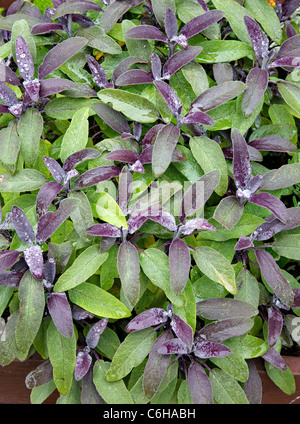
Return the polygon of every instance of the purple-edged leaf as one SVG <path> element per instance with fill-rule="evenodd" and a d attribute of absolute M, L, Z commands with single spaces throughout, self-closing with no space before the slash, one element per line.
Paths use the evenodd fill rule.
<path fill-rule="evenodd" d="M 243 388 L 248 400 L 250 404 L 261 404 L 262 398 L 262 382 L 253 360 L 247 360 L 247 363 L 249 371 L 249 376 L 248 380 L 244 383 L 244 387 Z"/>
<path fill-rule="evenodd" d="M 148 130 L 144 137 L 142 141 L 142 145 L 143 149 L 143 151 L 146 146 L 153 144 L 153 143 L 158 132 L 163 128 L 164 124 L 156 124 L 158 125 L 154 125 L 150 130 Z M 151 163 L 151 159 L 150 162 L 148 163 Z M 142 153 L 141 156 L 143 153 L 142 151 Z M 144 163 L 146 163 L 145 161 Z"/>
<path fill-rule="evenodd" d="M 297 34 L 283 42 L 276 56 L 276 60 L 278 60 L 284 57 L 300 57 L 300 34 Z"/>
<path fill-rule="evenodd" d="M 55 261 L 54 259 L 50 257 L 44 264 L 43 269 L 43 276 L 46 281 L 52 284 L 54 281 L 56 273 L 56 266 Z"/>
<path fill-rule="evenodd" d="M 133 213 L 127 221 L 128 229 L 128 230 L 130 234 L 132 234 L 136 231 L 148 220 L 148 216 L 146 216 L 143 210 L 142 212 L 134 214 Z"/>
<path fill-rule="evenodd" d="M 197 303 L 197 314 L 207 319 L 212 320 L 222 320 L 242 317 L 246 318 L 250 318 L 254 316 L 258 313 L 257 309 L 252 305 L 246 302 L 237 299 L 227 298 L 208 298 Z"/>
<path fill-rule="evenodd" d="M 266 361 L 272 365 L 284 371 L 285 370 L 287 369 L 287 366 L 282 356 L 272 347 L 264 354 L 261 357 Z"/>
<path fill-rule="evenodd" d="M 32 389 L 40 386 L 48 382 L 53 379 L 53 368 L 51 363 L 49 359 L 48 359 L 44 361 L 26 376 L 25 383 L 25 384 L 28 389 Z"/>
<path fill-rule="evenodd" d="M 16 263 L 21 253 L 22 252 L 20 252 L 16 250 L 10 250 L 6 251 L 0 251 L 0 273 L 3 271 L 5 271 Z"/>
<path fill-rule="evenodd" d="M 176 315 L 175 314 L 171 321 L 171 327 L 176 336 L 187 346 L 190 348 L 192 347 L 194 337 L 193 336 L 193 330 L 191 326 L 178 316 Z"/>
<path fill-rule="evenodd" d="M 47 297 L 47 306 L 52 319 L 58 331 L 64 336 L 68 338 L 72 337 L 74 329 L 73 328 L 73 321 L 71 308 L 69 302 L 65 293 L 50 293 Z"/>
<path fill-rule="evenodd" d="M 167 322 L 168 318 L 168 313 L 164 310 L 161 308 L 152 308 L 150 309 L 145 311 L 141 313 L 134 318 L 130 321 L 126 328 L 126 331 L 129 332 L 138 331 L 149 327 L 158 325 Z"/>
<path fill-rule="evenodd" d="M 171 231 L 175 231 L 176 229 L 176 224 L 174 216 L 170 213 L 164 210 L 158 210 L 158 212 L 157 213 L 155 207 L 150 207 L 149 210 L 151 211 L 147 218 L 158 223 Z"/>
<path fill-rule="evenodd" d="M 207 28 L 220 20 L 224 17 L 224 12 L 220 10 L 212 10 L 194 18 L 184 25 L 180 32 L 180 34 L 185 36 L 188 39 L 201 32 Z"/>
<path fill-rule="evenodd" d="M 248 16 L 245 16 L 244 19 L 253 48 L 256 59 L 263 59 L 268 54 L 269 46 L 269 42 L 267 37 L 265 33 L 262 31 L 260 26 L 255 20 Z"/>
<path fill-rule="evenodd" d="M 14 226 L 15 229 L 20 239 L 27 244 L 34 241 L 35 237 L 34 231 L 26 215 L 21 209 L 16 206 L 13 206 L 12 211 L 12 218 Z"/>
<path fill-rule="evenodd" d="M 133 179 L 132 174 L 127 166 L 124 166 L 119 176 L 118 195 L 117 202 L 120 208 L 126 217 L 127 213 L 127 206 L 131 196 L 133 188 Z"/>
<path fill-rule="evenodd" d="M 286 224 L 276 218 L 272 215 L 266 218 L 270 218 L 265 222 L 264 222 L 256 228 L 253 234 L 255 240 L 263 240 L 261 241 L 267 240 L 274 236 L 277 233 L 285 229 L 286 225 Z M 289 212 L 289 208 L 288 210 L 288 214 Z"/>
<path fill-rule="evenodd" d="M 0 97 L 3 102 L 6 106 L 11 107 L 17 104 L 18 102 L 17 96 L 16 95 L 13 90 L 9 87 L 3 82 L 0 81 Z"/>
<path fill-rule="evenodd" d="M 36 77 L 36 79 L 28 81 L 24 81 L 23 85 L 26 91 L 25 94 L 27 94 L 31 100 L 31 101 L 36 103 L 39 101 L 40 95 L 40 83 L 38 79 Z"/>
<path fill-rule="evenodd" d="M 70 58 L 87 44 L 88 40 L 82 37 L 73 37 L 63 41 L 52 48 L 48 52 L 44 58 L 42 63 L 39 68 L 38 72 L 39 80 L 43 79 L 56 69 L 60 67 L 63 64 Z"/>
<path fill-rule="evenodd" d="M 203 342 L 199 342 L 195 345 L 194 352 L 195 356 L 196 356 L 203 359 L 207 358 L 216 357 L 224 357 L 230 355 L 232 352 L 228 347 L 219 343 L 210 341 L 201 341 Z"/>
<path fill-rule="evenodd" d="M 8 66 L 4 65 L 6 64 L 2 62 L 0 64 L 0 80 L 1 82 L 5 82 L 12 85 L 20 85 L 19 79 L 15 72 L 11 70 Z"/>
<path fill-rule="evenodd" d="M 269 65 L 271 67 L 299 67 L 300 65 L 300 58 L 294 57 L 283 57 L 277 60 L 276 60 Z"/>
<path fill-rule="evenodd" d="M 124 59 L 118 64 L 114 70 L 111 78 L 111 82 L 115 82 L 117 78 L 118 78 L 133 65 L 137 63 L 146 63 L 148 62 L 144 59 L 140 58 L 136 56 L 131 56 Z"/>
<path fill-rule="evenodd" d="M 92 319 L 94 316 L 95 315 L 87 311 L 75 304 L 72 307 L 72 315 L 73 319 L 78 320 L 86 319 L 87 318 Z"/>
<path fill-rule="evenodd" d="M 164 331 L 156 340 L 152 346 L 144 372 L 143 379 L 143 389 L 145 394 L 148 399 L 150 399 L 154 396 L 158 389 L 167 371 L 171 358 L 168 356 L 162 355 L 157 352 L 158 348 L 165 342 L 173 338 L 172 332 L 168 331 Z"/>
<path fill-rule="evenodd" d="M 274 306 L 271 306 L 268 310 L 268 344 L 270 348 L 274 346 L 280 336 L 283 326 L 283 318 L 282 314 L 278 308 Z"/>
<path fill-rule="evenodd" d="M 84 189 L 85 188 L 90 187 L 100 182 L 105 181 L 118 176 L 121 170 L 118 166 L 100 166 L 87 171 L 80 176 L 75 182 L 73 186 L 74 190 Z"/>
<path fill-rule="evenodd" d="M 79 13 L 81 13 L 89 11 L 95 11 L 100 12 L 104 10 L 99 6 L 100 5 L 94 3 L 94 2 L 86 0 L 72 0 L 63 3 L 57 7 L 53 16 L 53 19 L 56 19 L 65 15 Z"/>
<path fill-rule="evenodd" d="M 246 86 L 245 84 L 239 81 L 227 81 L 223 83 L 216 86 L 213 86 L 206 90 L 202 93 L 192 102 L 191 106 L 191 110 L 199 108 L 202 111 L 207 111 L 215 108 L 231 100 L 240 94 L 245 90 Z"/>
<path fill-rule="evenodd" d="M 199 46 L 191 46 L 177 52 L 168 59 L 165 64 L 163 68 L 163 78 L 168 79 L 173 75 L 180 69 L 187 64 L 197 57 L 199 55 L 203 48 Z"/>
<path fill-rule="evenodd" d="M 261 272 L 263 276 L 276 295 L 285 305 L 290 306 L 293 304 L 294 298 L 294 294 L 292 289 L 289 283 L 286 279 L 281 272 L 279 267 L 271 254 L 261 249 L 256 249 L 255 253 Z"/>
<path fill-rule="evenodd" d="M 176 295 L 181 293 L 185 287 L 188 279 L 191 265 L 191 257 L 189 249 L 185 242 L 178 238 L 173 240 L 170 246 L 169 251 L 170 277 L 170 284 L 172 289 Z M 176 335 L 181 338 L 178 334 Z"/>
<path fill-rule="evenodd" d="M 131 150 L 123 149 L 119 149 L 121 150 L 115 150 L 107 154 L 106 155 L 106 159 L 114 161 L 122 162 L 127 163 L 132 163 L 136 162 L 139 158 L 139 154 Z"/>
<path fill-rule="evenodd" d="M 218 205 L 214 212 L 213 218 L 220 223 L 226 228 L 230 230 L 236 225 L 242 216 L 244 210 L 244 206 L 238 201 L 235 196 L 229 196 L 222 199 Z"/>
<path fill-rule="evenodd" d="M 166 170 L 170 164 L 172 160 L 172 156 L 180 135 L 180 129 L 176 127 L 172 124 L 168 124 L 163 127 L 159 132 L 156 137 L 154 144 L 152 155 L 152 168 L 153 174 L 155 178 L 163 174 Z"/>
<path fill-rule="evenodd" d="M 63 168 L 65 172 L 69 172 L 70 171 L 79 164 L 89 159 L 94 159 L 98 157 L 100 152 L 96 149 L 92 148 L 86 148 L 76 152 L 68 157 L 67 158 L 64 163 Z"/>
<path fill-rule="evenodd" d="M 264 95 L 266 88 L 267 90 L 269 76 L 267 71 L 263 69 L 257 68 L 252 68 L 247 76 L 246 81 L 247 88 L 244 92 L 242 102 L 242 110 L 246 117 L 250 116 L 258 106 L 261 100 Z"/>
<path fill-rule="evenodd" d="M 294 294 L 294 301 L 292 305 L 292 307 L 300 307 L 300 289 L 298 288 L 293 290 Z"/>
<path fill-rule="evenodd" d="M 292 143 L 288 140 L 279 136 L 273 135 L 269 136 L 266 136 L 259 139 L 256 139 L 248 143 L 248 147 L 249 146 L 253 147 L 258 150 L 264 151 L 283 152 L 294 153 L 297 151 L 297 147 Z"/>
<path fill-rule="evenodd" d="M 285 22 L 285 26 L 286 34 L 287 38 L 293 37 L 293 36 L 297 35 L 297 32 L 291 23 L 292 22 L 287 21 Z M 299 0 L 296 0 L 297 4 Z"/>
<path fill-rule="evenodd" d="M 86 229 L 86 233 L 90 235 L 105 237 L 111 237 L 116 238 L 121 236 L 121 233 L 119 228 L 113 225 L 106 223 L 102 223 L 104 224 L 96 224 Z"/>
<path fill-rule="evenodd" d="M 166 102 L 170 110 L 174 116 L 177 116 L 178 112 L 182 105 L 180 100 L 177 95 L 175 91 L 171 86 L 166 83 L 162 81 L 155 81 L 154 83 L 156 87 L 162 95 Z"/>
<path fill-rule="evenodd" d="M 295 11 L 299 6 L 299 0 L 290 0 L 283 3 L 282 2 L 281 8 L 282 6 L 282 17 L 284 20 L 290 17 Z"/>
<path fill-rule="evenodd" d="M 212 322 L 204 326 L 198 333 L 196 338 L 198 342 L 199 341 L 207 340 L 220 343 L 230 338 L 234 337 L 238 337 L 249 332 L 253 326 L 253 322 L 252 318 L 237 317 L 239 318 L 230 318 L 226 319 L 216 322 Z"/>
<path fill-rule="evenodd" d="M 269 193 L 260 193 L 256 194 L 252 194 L 249 199 L 250 202 L 255 204 L 266 208 L 272 212 L 274 216 L 275 216 L 281 221 L 286 223 L 288 218 L 287 210 L 286 207 L 282 201 Z"/>
<path fill-rule="evenodd" d="M 191 215 L 204 206 L 206 202 L 213 192 L 219 183 L 220 177 L 220 173 L 217 169 L 209 172 L 204 175 L 198 180 L 190 186 L 183 196 L 179 212 L 180 222 L 184 221 L 185 217 Z"/>
<path fill-rule="evenodd" d="M 64 181 L 66 174 L 66 173 L 56 160 L 50 157 L 43 157 L 43 161 L 55 180 L 59 183 L 65 182 Z"/>
<path fill-rule="evenodd" d="M 214 125 L 214 120 L 207 114 L 203 112 L 199 111 L 189 112 L 183 119 L 183 123 L 185 124 L 192 123 L 198 123 L 202 125 L 210 126 Z"/>
<path fill-rule="evenodd" d="M 59 206 L 55 213 L 48 212 L 39 219 L 37 229 L 36 239 L 38 243 L 44 243 L 62 224 L 78 206 L 78 200 L 76 199 L 68 198 L 61 201 Z"/>
<path fill-rule="evenodd" d="M 63 30 L 63 26 L 61 24 L 55 23 L 40 23 L 42 24 L 37 24 L 32 27 L 31 32 L 32 35 L 38 35 L 50 33 Z"/>
<path fill-rule="evenodd" d="M 42 279 L 43 277 L 43 254 L 42 250 L 40 246 L 34 245 L 24 250 L 24 258 L 28 266 L 31 273 L 34 277 L 38 279 Z"/>
<path fill-rule="evenodd" d="M 108 320 L 109 319 L 105 318 L 100 320 L 97 323 L 92 326 L 87 335 L 86 340 L 87 345 L 91 348 L 95 348 L 97 345 L 99 341 L 100 336 L 104 331 L 108 323 Z"/>
<path fill-rule="evenodd" d="M 201 218 L 195 218 L 189 220 L 183 225 L 180 228 L 180 234 L 186 235 L 190 235 L 196 229 L 201 229 L 205 230 L 216 231 L 216 228 L 205 219 Z"/>
<path fill-rule="evenodd" d="M 152 159 L 153 145 L 145 145 L 145 147 L 143 147 L 143 149 L 140 155 L 139 159 L 142 164 L 147 164 L 152 162 Z M 164 125 L 161 126 L 161 127 L 162 128 Z"/>
<path fill-rule="evenodd" d="M 139 257 L 138 252 L 136 248 L 132 243 L 128 241 L 124 241 L 120 245 L 117 258 L 117 265 L 119 276 L 121 281 L 121 285 L 124 294 L 129 303 L 133 306 L 136 304 L 139 298 L 140 290 L 140 270 Z"/>
<path fill-rule="evenodd" d="M 112 2 L 105 0 L 101 3 L 108 5 L 101 17 L 101 29 L 102 27 L 107 34 L 112 28 L 125 13 L 132 7 L 136 6 L 142 2 L 142 0 L 131 0 L 127 1 L 119 0 Z"/>
<path fill-rule="evenodd" d="M 139 25 L 126 31 L 125 36 L 126 38 L 131 39 L 153 40 L 160 41 L 168 44 L 168 40 L 166 36 L 157 28 L 153 26 L 147 25 Z"/>
<path fill-rule="evenodd" d="M 36 214 L 38 218 L 39 218 L 47 212 L 49 207 L 60 191 L 62 190 L 63 186 L 55 181 L 51 181 L 44 184 L 39 191 L 36 200 Z"/>
<path fill-rule="evenodd" d="M 133 69 L 125 72 L 121 75 L 120 75 L 115 82 L 116 86 L 124 86 L 141 84 L 145 84 L 152 83 L 153 79 L 150 74 L 146 71 L 139 69 Z"/>
<path fill-rule="evenodd" d="M 239 239 L 234 248 L 237 251 L 243 250 L 255 247 L 250 237 L 246 237 L 242 235 Z"/>
<path fill-rule="evenodd" d="M 73 82 L 73 81 L 61 78 L 48 78 L 50 79 L 40 80 L 40 87 L 39 94 L 41 98 L 46 97 L 68 90 L 77 90 L 81 89 L 82 97 L 89 97 L 95 93 L 95 92 L 88 87 L 88 89 L 86 88 L 87 86 L 83 84 Z"/>
<path fill-rule="evenodd" d="M 252 169 L 250 161 L 249 150 L 248 152 L 247 144 L 244 138 L 238 129 L 234 128 L 231 133 L 232 144 L 233 148 L 233 171 L 235 184 L 237 188 L 242 190 L 246 188 L 251 179 L 252 173 Z"/>
<path fill-rule="evenodd" d="M 6 113 L 10 113 L 9 109 L 5 106 L 1 104 L 0 105 L 0 113 L 2 114 Z M 1 97 L 1 92 L 0 94 L 0 99 Z M 0 83 L 1 85 L 1 81 Z M 1 91 L 1 87 L 0 89 Z"/>
<path fill-rule="evenodd" d="M 158 353 L 165 355 L 173 355 L 171 354 L 182 355 L 187 354 L 189 353 L 189 349 L 187 345 L 181 340 L 179 338 L 175 338 L 161 344 L 160 346 L 157 350 Z"/>
<path fill-rule="evenodd" d="M 91 355 L 87 352 L 81 351 L 79 351 L 76 358 L 75 369 L 74 374 L 74 378 L 76 381 L 80 381 L 87 373 L 92 363 L 92 359 Z"/>
<path fill-rule="evenodd" d="M 169 40 L 170 40 L 174 37 L 177 36 L 178 28 L 178 26 L 176 16 L 172 10 L 173 9 L 167 8 L 165 18 L 165 28 L 166 34 Z"/>
<path fill-rule="evenodd" d="M 189 388 L 194 404 L 212 404 L 214 403 L 211 383 L 209 378 L 201 365 L 194 361 L 190 365 L 188 371 L 187 380 Z"/>
<path fill-rule="evenodd" d="M 152 74 L 155 80 L 158 79 L 158 81 L 161 77 L 162 73 L 162 69 L 161 60 L 159 56 L 155 53 L 152 53 L 151 58 L 151 66 Z"/>
<path fill-rule="evenodd" d="M 23 272 L 11 271 L 4 271 L 0 273 L 0 286 L 17 287 L 18 287 L 21 280 L 24 274 Z"/>
<path fill-rule="evenodd" d="M 94 81 L 100 88 L 104 87 L 108 83 L 107 76 L 104 70 L 98 62 L 93 56 L 87 54 L 86 59 Z"/>
<path fill-rule="evenodd" d="M 111 107 L 110 106 L 103 103 L 96 103 L 93 107 L 94 110 L 99 117 L 108 125 L 117 132 L 121 134 L 125 132 L 126 133 L 130 133 L 131 131 L 128 122 L 120 112 L 116 111 Z"/>
<path fill-rule="evenodd" d="M 17 36 L 15 48 L 16 48 L 16 58 L 20 74 L 24 81 L 31 81 L 33 77 L 34 73 L 34 65 L 33 60 L 26 42 L 24 38 L 20 35 Z"/>

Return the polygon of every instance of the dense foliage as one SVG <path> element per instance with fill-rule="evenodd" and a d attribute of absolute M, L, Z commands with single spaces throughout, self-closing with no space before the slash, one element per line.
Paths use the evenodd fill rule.
<path fill-rule="evenodd" d="M 253 358 L 262 357 L 269 377 L 287 394 L 295 392 L 294 377 L 284 361 L 284 354 L 299 354 L 300 334 L 300 156 L 297 144 L 300 113 L 300 55 L 299 0 L 272 1 L 260 0 L 59 0 L 29 1 L 16 0 L 0 18 L 0 179 L 2 219 L 0 226 L 0 364 L 5 367 L 16 359 L 24 361 L 36 351 L 45 362 L 25 380 L 33 403 L 41 403 L 57 388 L 60 394 L 57 403 L 157 404 L 260 403 L 262 387 Z"/>

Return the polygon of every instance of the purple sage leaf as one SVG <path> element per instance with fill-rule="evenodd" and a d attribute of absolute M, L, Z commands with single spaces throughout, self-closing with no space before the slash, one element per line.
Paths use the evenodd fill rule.
<path fill-rule="evenodd" d="M 73 186 L 74 190 L 78 190 L 90 187 L 100 182 L 105 181 L 118 176 L 121 170 L 118 166 L 100 166 L 87 171 L 77 178 Z"/>
<path fill-rule="evenodd" d="M 167 322 L 168 318 L 168 313 L 164 310 L 161 308 L 152 308 L 150 309 L 145 311 L 141 313 L 131 320 L 127 326 L 126 329 L 127 332 L 132 332 L 137 331 L 153 326 L 161 324 Z"/>
<path fill-rule="evenodd" d="M 12 218 L 14 226 L 15 229 L 19 237 L 23 242 L 28 244 L 33 242 L 35 238 L 34 230 L 33 229 L 26 215 L 21 209 L 16 206 L 13 206 L 12 211 Z"/>
<path fill-rule="evenodd" d="M 209 378 L 206 374 L 202 366 L 195 361 L 190 364 L 188 371 L 187 380 L 189 388 L 194 404 L 212 404 L 214 403 L 211 383 Z"/>
<path fill-rule="evenodd" d="M 172 332 L 168 331 L 164 331 L 156 340 L 153 345 L 149 354 L 148 360 L 144 371 L 143 380 L 143 389 L 145 394 L 148 399 L 151 399 L 155 394 L 159 388 L 162 381 L 166 373 L 171 359 L 169 356 L 163 355 L 157 352 L 158 348 L 165 342 L 173 338 Z"/>
<path fill-rule="evenodd" d="M 129 303 L 133 306 L 137 303 L 140 293 L 140 269 L 138 252 L 136 248 L 132 243 L 128 241 L 124 241 L 120 245 L 117 258 L 117 266 L 122 288 L 125 296 Z"/>
<path fill-rule="evenodd" d="M 79 381 L 86 375 L 89 370 L 92 363 L 92 359 L 91 355 L 87 352 L 83 351 L 79 351 L 76 358 L 74 377 L 75 381 Z"/>
<path fill-rule="evenodd" d="M 19 71 L 21 76 L 24 80 L 25 82 L 30 81 L 32 80 L 34 73 L 34 65 L 33 60 L 26 42 L 22 36 L 18 34 L 16 41 L 16 58 L 18 66 Z"/>
<path fill-rule="evenodd" d="M 293 304 L 294 298 L 294 294 L 292 289 L 289 283 L 286 279 L 281 272 L 279 267 L 275 260 L 271 254 L 261 249 L 256 249 L 255 254 L 262 274 L 265 279 L 276 295 L 285 305 L 290 306 Z"/>
<path fill-rule="evenodd" d="M 34 245 L 24 250 L 24 257 L 27 264 L 31 273 L 34 277 L 38 279 L 42 279 L 43 277 L 43 254 L 42 250 L 40 246 Z"/>
<path fill-rule="evenodd" d="M 193 342 L 193 330 L 191 326 L 178 316 L 176 315 L 175 314 L 171 321 L 171 327 L 176 336 L 187 346 L 191 349 Z"/>
<path fill-rule="evenodd" d="M 63 41 L 48 51 L 48 52 L 44 58 L 42 63 L 39 67 L 38 74 L 40 80 L 44 79 L 48 75 L 63 64 L 70 58 L 87 44 L 88 40 L 82 37 L 73 37 Z"/>
<path fill-rule="evenodd" d="M 65 337 L 70 338 L 73 336 L 74 329 L 73 328 L 73 321 L 71 308 L 69 302 L 65 293 L 50 293 L 47 297 L 47 306 L 52 319 L 58 331 Z"/>
<path fill-rule="evenodd" d="M 228 347 L 219 343 L 210 341 L 204 341 L 196 343 L 194 350 L 194 354 L 198 357 L 204 359 L 214 357 L 224 357 L 230 355 L 232 352 Z"/>
<path fill-rule="evenodd" d="M 248 16 L 245 16 L 244 19 L 247 29 L 253 48 L 255 56 L 257 60 L 262 59 L 268 54 L 269 46 L 269 42 L 267 37 L 265 33 L 262 31 L 260 26 L 255 20 Z"/>
<path fill-rule="evenodd" d="M 269 78 L 268 73 L 266 70 L 256 67 L 251 69 L 246 79 L 246 83 L 247 87 L 243 94 L 242 105 L 242 110 L 245 116 L 248 117 L 253 113 L 258 106 L 260 102 L 263 97 L 268 85 L 268 80 Z"/>
<path fill-rule="evenodd" d="M 181 340 L 178 338 L 174 338 L 161 344 L 159 348 L 157 350 L 158 353 L 165 355 L 173 355 L 171 354 L 181 355 L 188 354 L 189 352 L 188 346 Z"/>
<path fill-rule="evenodd" d="M 51 181 L 44 184 L 39 191 L 36 200 L 36 214 L 38 218 L 39 218 L 47 212 L 49 207 L 60 191 L 62 190 L 63 186 L 55 181 Z"/>
<path fill-rule="evenodd" d="M 275 216 L 280 220 L 285 223 L 287 222 L 288 217 L 287 210 L 284 204 L 281 200 L 274 196 L 269 193 L 259 193 L 257 194 L 251 194 L 250 198 L 249 199 L 250 202 L 255 204 L 266 208 L 272 212 L 274 216 Z"/>
<path fill-rule="evenodd" d="M 168 79 L 184 66 L 189 63 L 199 55 L 203 48 L 199 46 L 191 46 L 177 52 L 168 59 L 163 67 L 163 77 L 164 79 Z"/>
<path fill-rule="evenodd" d="M 185 242 L 179 238 L 173 240 L 170 246 L 169 251 L 170 277 L 170 284 L 172 289 L 176 295 L 180 294 L 184 289 L 186 285 L 189 275 L 191 264 L 191 257 L 189 249 Z M 177 334 L 178 338 L 180 336 Z"/>
<path fill-rule="evenodd" d="M 277 307 L 273 306 L 271 306 L 268 310 L 268 344 L 270 348 L 274 346 L 280 336 L 283 326 L 283 318 L 282 314 Z"/>
<path fill-rule="evenodd" d="M 3 271 L 5 271 L 15 264 L 21 254 L 22 253 L 16 250 L 9 250 L 7 251 L 0 251 L 0 273 Z"/>
<path fill-rule="evenodd" d="M 95 348 L 97 345 L 99 341 L 100 336 L 104 331 L 108 323 L 108 319 L 107 318 L 103 318 L 91 327 L 87 335 L 86 340 L 87 345 L 91 348 Z"/>
<path fill-rule="evenodd" d="M 57 210 L 53 213 L 49 212 L 44 215 L 39 219 L 38 224 L 37 230 L 36 239 L 38 243 L 44 243 L 62 224 L 78 206 L 78 199 L 67 198 L 62 200 Z"/>

